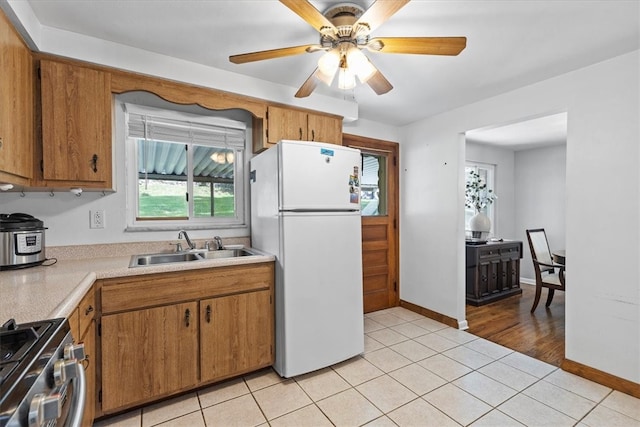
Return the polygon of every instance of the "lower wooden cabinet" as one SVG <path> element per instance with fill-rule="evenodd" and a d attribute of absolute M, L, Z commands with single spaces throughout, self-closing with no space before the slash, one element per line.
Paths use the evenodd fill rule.
<path fill-rule="evenodd" d="M 85 334 L 81 339 L 85 347 L 85 373 L 87 390 L 86 393 L 86 401 L 82 424 L 83 427 L 92 427 L 96 411 L 96 384 L 97 364 L 98 360 L 97 356 L 96 337 L 96 324 L 95 320 L 92 320 Z"/>
<path fill-rule="evenodd" d="M 503 242 L 492 242 L 480 245 L 466 244 L 466 303 L 479 306 L 510 296 L 522 293 L 519 280 L 520 268 L 519 263 L 522 256 L 522 241 L 507 241 Z"/>
<path fill-rule="evenodd" d="M 181 391 L 195 386 L 198 382 L 198 302 L 191 302 L 104 316 L 102 318 L 102 408 L 104 412 L 123 407 L 145 402 L 154 397 Z"/>
<path fill-rule="evenodd" d="M 274 323 L 273 291 L 274 285 L 274 262 L 195 270 L 103 280 L 99 282 L 101 299 L 101 399 L 100 414 L 110 414 L 189 390 L 197 387 L 269 366 L 273 363 Z"/>
<path fill-rule="evenodd" d="M 95 308 L 95 291 L 92 287 L 84 297 L 68 318 L 71 331 L 75 343 L 83 343 L 85 352 L 85 360 L 83 364 L 85 368 L 86 392 L 86 400 L 82 424 L 83 427 L 91 427 L 95 416 L 96 402 L 96 381 L 98 357 L 97 358 Z"/>
<path fill-rule="evenodd" d="M 200 302 L 201 374 L 201 382 L 207 382 L 224 378 L 253 370 L 257 366 L 270 365 L 273 355 L 273 348 L 271 327 L 272 307 L 271 291 L 263 291 L 247 293 L 204 300 Z"/>

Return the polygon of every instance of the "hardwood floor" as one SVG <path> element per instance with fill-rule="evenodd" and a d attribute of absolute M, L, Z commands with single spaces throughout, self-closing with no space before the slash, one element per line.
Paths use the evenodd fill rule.
<path fill-rule="evenodd" d="M 468 332 L 559 367 L 564 358 L 565 326 L 565 293 L 557 291 L 549 308 L 545 307 L 547 295 L 547 290 L 543 289 L 539 305 L 534 313 L 530 313 L 535 293 L 535 287 L 530 285 L 522 284 L 523 294 L 514 296 L 493 303 L 478 307 L 466 305 L 466 316 L 469 326 Z"/>

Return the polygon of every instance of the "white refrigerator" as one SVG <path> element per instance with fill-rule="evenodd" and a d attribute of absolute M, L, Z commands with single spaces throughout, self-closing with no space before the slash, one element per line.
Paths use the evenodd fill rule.
<path fill-rule="evenodd" d="M 277 256 L 275 296 L 276 326 L 275 371 L 286 378 L 321 369 L 364 352 L 360 198 L 361 158 L 359 150 L 330 144 L 302 141 L 281 141 L 275 146 L 257 155 L 251 161 L 251 224 L 252 246 Z"/>

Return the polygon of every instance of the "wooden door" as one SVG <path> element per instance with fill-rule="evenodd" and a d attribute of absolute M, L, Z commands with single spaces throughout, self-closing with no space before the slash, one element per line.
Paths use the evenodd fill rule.
<path fill-rule="evenodd" d="M 302 111 L 284 108 L 269 106 L 267 116 L 268 117 L 267 126 L 268 142 L 272 143 L 276 143 L 281 140 L 307 140 L 307 113 Z"/>
<path fill-rule="evenodd" d="M 6 180 L 25 183 L 28 181 L 15 180 L 8 176 L 14 176 L 27 179 L 32 176 L 33 164 L 33 105 L 34 77 L 31 53 L 2 11 L 0 11 L 0 68 L 2 75 L 0 82 L 0 181 Z"/>
<path fill-rule="evenodd" d="M 110 79 L 107 73 L 100 71 L 42 59 L 41 66 L 42 135 L 43 145 L 43 180 L 69 181 L 81 184 L 94 182 L 105 183 L 105 187 L 110 187 L 112 170 L 111 157 L 112 132 Z"/>
<path fill-rule="evenodd" d="M 308 114 L 307 119 L 307 127 L 308 125 L 307 134 L 308 140 L 313 141 L 330 143 L 339 145 L 342 144 L 342 121 L 340 118 L 336 117 L 312 114 Z"/>
<path fill-rule="evenodd" d="M 274 334 L 273 323 L 273 308 L 270 290 L 264 290 L 204 300 L 200 302 L 201 316 L 200 320 L 201 328 L 201 382 L 206 382 L 247 372 L 271 365 L 273 361 L 272 347 Z"/>
<path fill-rule="evenodd" d="M 398 271 L 399 266 L 398 251 L 398 144 L 379 140 L 344 134 L 343 145 L 361 149 L 363 161 L 361 183 L 363 286 L 364 308 L 365 313 L 399 305 L 399 294 Z"/>
<path fill-rule="evenodd" d="M 192 302 L 102 316 L 102 408 L 105 413 L 113 410 L 147 402 L 156 398 L 193 387 L 198 383 L 198 302 Z"/>

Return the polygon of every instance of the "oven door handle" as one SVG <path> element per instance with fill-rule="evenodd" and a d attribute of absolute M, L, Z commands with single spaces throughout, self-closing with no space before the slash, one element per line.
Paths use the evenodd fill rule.
<path fill-rule="evenodd" d="M 86 381 L 84 368 L 79 360 L 76 364 L 77 375 L 73 380 L 73 390 L 71 406 L 71 410 L 73 412 L 64 427 L 81 427 L 84 414 L 84 410 L 86 401 Z"/>

